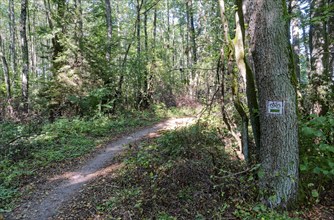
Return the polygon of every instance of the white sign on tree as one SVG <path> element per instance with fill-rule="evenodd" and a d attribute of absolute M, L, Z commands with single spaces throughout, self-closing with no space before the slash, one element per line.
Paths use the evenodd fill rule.
<path fill-rule="evenodd" d="M 267 101 L 267 113 L 270 114 L 277 115 L 281 115 L 283 114 L 284 106 L 284 101 Z"/>

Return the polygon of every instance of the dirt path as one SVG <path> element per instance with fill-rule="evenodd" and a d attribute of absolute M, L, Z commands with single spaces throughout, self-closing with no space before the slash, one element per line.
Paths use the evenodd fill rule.
<path fill-rule="evenodd" d="M 62 175 L 55 176 L 48 181 L 35 192 L 28 201 L 22 204 L 9 214 L 6 219 L 45 220 L 50 219 L 57 214 L 59 208 L 67 202 L 77 193 L 90 181 L 103 174 L 103 169 L 105 166 L 115 155 L 123 150 L 123 146 L 139 140 L 149 135 L 151 135 L 162 129 L 170 130 L 181 126 L 185 126 L 195 121 L 195 118 L 181 118 L 179 119 L 171 119 L 160 123 L 148 128 L 142 129 L 138 131 L 120 138 L 108 144 L 104 150 L 91 159 L 84 165 L 80 168 L 71 172 L 67 172 Z"/>

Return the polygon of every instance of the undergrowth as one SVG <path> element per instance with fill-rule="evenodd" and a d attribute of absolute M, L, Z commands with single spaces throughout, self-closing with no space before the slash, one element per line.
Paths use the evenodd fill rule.
<path fill-rule="evenodd" d="M 258 174 L 258 165 L 248 167 L 234 155 L 233 145 L 228 131 L 222 128 L 222 122 L 216 117 L 208 117 L 193 125 L 173 131 L 163 132 L 160 137 L 141 142 L 135 145 L 131 145 L 127 151 L 118 158 L 118 162 L 123 164 L 112 178 L 113 187 L 96 206 L 97 213 L 109 219 L 123 219 L 125 214 L 128 219 L 289 219 L 293 216 L 302 217 L 307 216 L 300 212 L 280 213 L 268 208 L 260 203 L 259 193 L 256 181 Z M 121 133 L 127 132 L 138 127 L 148 125 L 160 119 L 177 115 L 194 115 L 193 110 L 166 110 L 163 105 L 153 107 L 153 112 L 130 112 L 112 117 L 101 116 L 91 119 L 59 119 L 52 124 L 38 122 L 26 124 L 22 124 L 7 122 L 1 124 L 0 155 L 0 213 L 11 210 L 16 198 L 20 198 L 20 188 L 28 182 L 40 170 L 69 160 L 73 160 L 92 151 L 99 144 Z M 302 209 L 305 205 L 322 204 L 329 206 L 333 206 L 333 191 L 332 187 L 334 172 L 334 118 L 332 114 L 319 117 L 312 115 L 300 123 L 300 195 L 299 203 Z"/>
<path fill-rule="evenodd" d="M 28 183 L 32 177 L 36 176 L 39 170 L 54 166 L 63 162 L 73 160 L 92 151 L 100 144 L 111 139 L 119 134 L 128 132 L 136 128 L 149 125 L 169 116 L 181 116 L 192 113 L 188 109 L 178 110 L 167 109 L 162 106 L 154 107 L 153 111 L 141 112 L 127 112 L 113 117 L 101 116 L 89 119 L 79 118 L 61 118 L 52 123 L 31 120 L 29 123 L 23 123 L 5 122 L 0 124 L 0 213 L 10 211 L 16 200 L 20 198 L 20 188 Z"/>
<path fill-rule="evenodd" d="M 243 219 L 290 219 L 286 213 L 278 213 L 261 205 L 257 204 L 258 198 L 258 190 L 255 179 L 257 175 L 257 166 L 249 168 L 234 155 L 229 153 L 229 146 L 224 146 L 217 130 L 217 120 L 211 118 L 187 127 L 164 133 L 156 139 L 147 141 L 133 146 L 119 158 L 119 162 L 125 163 L 112 180 L 113 187 L 108 196 L 103 202 L 97 205 L 100 214 L 107 219 L 123 219 L 125 214 L 127 219 L 232 219 L 236 218 Z"/>
<path fill-rule="evenodd" d="M 311 115 L 303 120 L 300 126 L 300 170 L 301 174 L 300 179 L 300 203 L 309 206 L 319 203 L 322 203 L 328 206 L 334 206 L 333 198 L 334 190 L 333 191 L 334 175 L 334 114 L 329 112 L 326 116 L 321 116 Z"/>

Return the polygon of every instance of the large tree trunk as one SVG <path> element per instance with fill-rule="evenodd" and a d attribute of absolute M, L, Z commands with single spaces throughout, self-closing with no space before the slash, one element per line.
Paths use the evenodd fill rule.
<path fill-rule="evenodd" d="M 21 88 L 22 94 L 22 101 L 24 104 L 23 112 L 28 112 L 28 97 L 29 81 L 29 77 L 28 73 L 29 69 L 29 59 L 28 48 L 27 35 L 26 28 L 27 14 L 28 0 L 21 0 L 21 7 L 20 28 L 20 33 L 22 53 L 22 90 Z"/>
<path fill-rule="evenodd" d="M 262 167 L 263 175 L 260 175 L 260 187 L 264 194 L 264 201 L 271 207 L 286 207 L 296 199 L 298 178 L 298 140 L 296 106 L 296 90 L 293 84 L 293 72 L 289 58 L 291 52 L 288 40 L 288 31 L 286 24 L 285 1 L 255 0 L 249 25 L 251 36 L 252 51 L 255 68 L 255 74 L 259 94 L 260 136 L 260 160 Z M 269 114 L 267 106 L 268 101 L 283 101 L 283 105 L 282 114 Z"/>

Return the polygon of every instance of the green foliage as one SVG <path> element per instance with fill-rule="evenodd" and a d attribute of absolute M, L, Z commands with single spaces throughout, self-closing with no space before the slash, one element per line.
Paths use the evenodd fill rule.
<path fill-rule="evenodd" d="M 0 186 L 0 213 L 6 212 L 7 211 L 7 207 L 5 205 L 11 204 L 14 197 L 15 198 L 17 195 L 17 191 L 14 189 L 8 188 L 1 185 Z"/>
<path fill-rule="evenodd" d="M 174 220 L 178 219 L 164 212 L 162 212 L 160 213 L 159 214 L 157 218 L 159 220 Z"/>
<path fill-rule="evenodd" d="M 202 121 L 195 125 L 173 131 L 167 132 L 156 140 L 136 146 L 132 146 L 132 150 L 129 151 L 119 160 L 124 161 L 124 168 L 118 171 L 117 179 L 113 181 L 118 187 L 113 188 L 108 200 L 104 203 L 98 205 L 99 209 L 103 209 L 105 213 L 114 218 L 121 217 L 123 214 L 122 210 L 127 209 L 134 216 L 141 218 L 174 219 L 179 217 L 191 219 L 200 213 L 204 216 L 208 216 L 213 213 L 218 200 L 219 200 L 219 195 L 210 181 L 210 173 L 214 171 L 215 162 L 212 158 L 213 154 L 217 161 L 222 160 L 223 156 L 221 142 L 216 133 L 215 128 Z M 140 188 L 140 193 L 130 196 L 125 196 L 126 192 L 130 191 Z M 213 203 L 203 203 L 202 199 L 212 197 Z"/>
<path fill-rule="evenodd" d="M 213 117 L 209 117 L 187 127 L 181 128 L 174 131 L 166 132 L 155 140 L 149 140 L 138 145 L 131 145 L 130 150 L 117 160 L 125 164 L 110 181 L 116 186 L 109 192 L 107 201 L 96 205 L 105 215 L 115 218 L 123 216 L 123 209 L 140 219 L 204 219 L 208 218 L 223 219 L 232 216 L 237 204 L 244 205 L 255 200 L 256 187 L 252 172 L 239 176 L 233 176 L 234 173 L 246 168 L 238 161 L 233 161 L 226 153 L 216 129 L 221 122 Z M 118 202 L 124 200 L 126 191 L 140 188 L 140 193 L 128 198 L 125 202 Z"/>
<path fill-rule="evenodd" d="M 321 116 L 319 117 L 312 115 L 310 120 L 305 122 L 301 126 L 301 163 L 300 168 L 302 172 L 307 172 L 322 176 L 325 178 L 332 178 L 334 175 L 334 118 L 333 114 L 328 114 L 325 116 Z"/>
<path fill-rule="evenodd" d="M 254 219 L 263 220 L 297 220 L 298 218 L 290 218 L 287 212 L 280 213 L 263 205 L 264 204 L 256 204 L 258 205 L 250 206 L 249 205 L 243 206 L 238 206 L 234 213 L 235 216 L 241 219 L 246 220 L 256 220 Z"/>
<path fill-rule="evenodd" d="M 302 197 L 308 199 L 309 202 L 319 201 L 319 193 L 324 191 L 326 184 L 334 179 L 334 116 L 331 112 L 326 115 L 322 116 L 311 115 L 308 120 L 304 120 L 300 127 L 300 164 Z"/>
<path fill-rule="evenodd" d="M 217 135 L 217 131 L 211 127 L 207 129 L 203 129 L 209 124 L 201 122 L 198 126 L 190 126 L 192 127 L 182 129 L 178 132 L 174 132 L 168 133 L 158 140 L 158 143 L 162 148 L 163 153 L 169 155 L 173 158 L 177 159 L 178 158 L 187 158 L 189 159 L 194 157 L 196 152 L 196 148 L 204 146 L 213 146 L 220 141 L 219 137 Z"/>
<path fill-rule="evenodd" d="M 0 210 L 5 211 L 10 209 L 18 196 L 18 188 L 29 182 L 32 176 L 38 175 L 38 171 L 62 162 L 74 160 L 92 151 L 96 146 L 121 133 L 128 132 L 137 127 L 146 126 L 160 119 L 154 115 L 154 112 L 128 112 L 117 116 L 113 118 L 109 118 L 105 116 L 98 117 L 91 119 L 83 119 L 75 118 L 71 119 L 63 118 L 57 120 L 53 123 L 43 123 L 32 122 L 28 124 L 12 123 L 7 122 L 0 124 L 0 143 Z"/>

